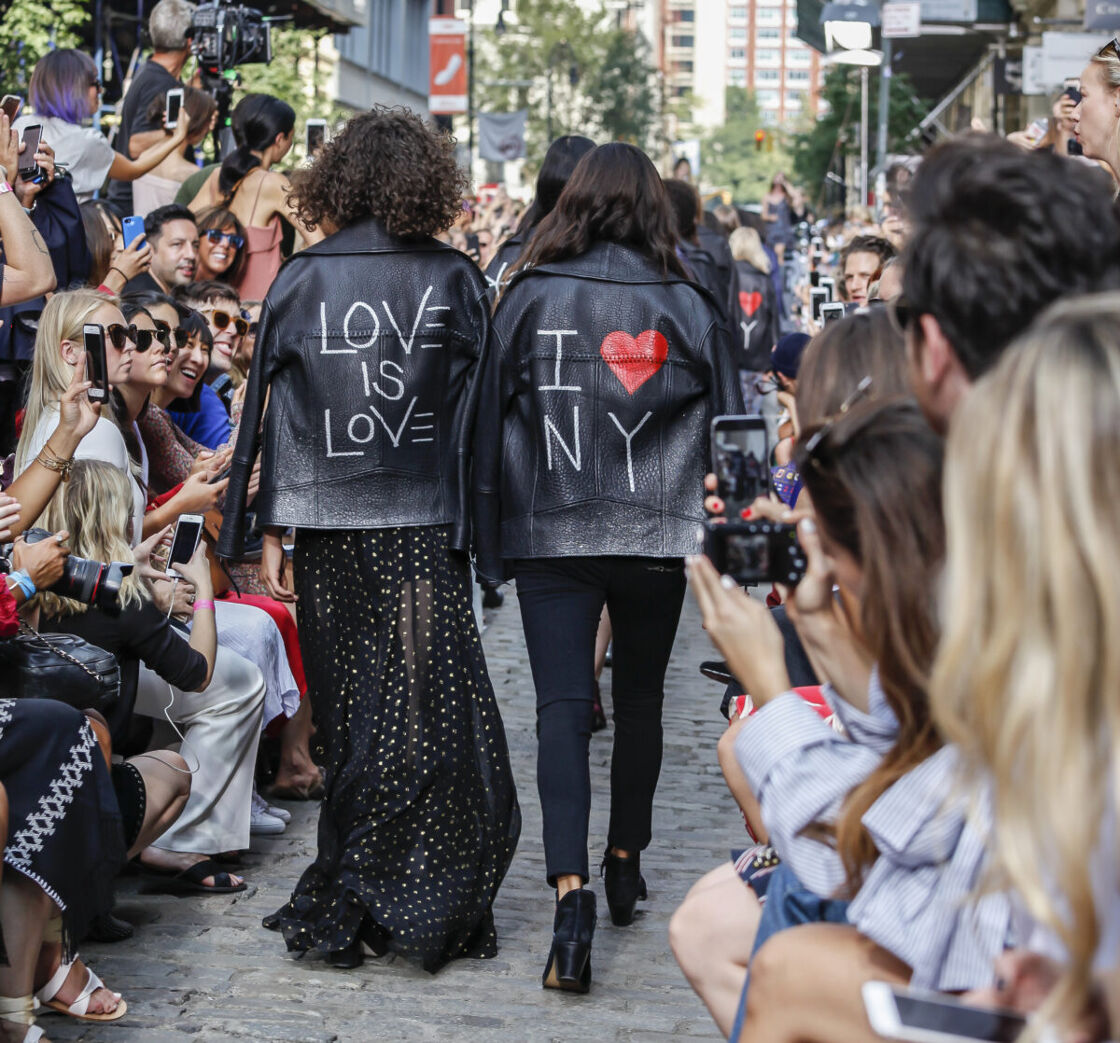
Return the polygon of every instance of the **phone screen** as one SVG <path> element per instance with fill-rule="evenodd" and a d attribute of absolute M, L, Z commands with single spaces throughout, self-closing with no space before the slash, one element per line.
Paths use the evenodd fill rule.
<path fill-rule="evenodd" d="M 86 378 L 93 384 L 88 393 L 90 401 L 106 401 L 108 387 L 104 332 L 103 327 L 98 324 L 86 324 L 83 329 L 84 343 L 86 354 Z"/>
<path fill-rule="evenodd" d="M 174 129 L 177 125 L 183 101 L 183 92 L 179 88 L 168 92 L 166 99 L 166 117 L 165 126 L 169 129 Z"/>
<path fill-rule="evenodd" d="M 317 150 L 322 147 L 325 141 L 325 124 L 322 122 L 309 120 L 306 125 L 306 153 L 309 157 L 314 155 Z"/>
<path fill-rule="evenodd" d="M 0 109 L 8 116 L 9 122 L 13 122 L 18 116 L 23 104 L 23 98 L 13 95 L 5 95 L 0 103 Z"/>
<path fill-rule="evenodd" d="M 810 294 L 811 316 L 814 321 L 819 322 L 821 318 L 821 307 L 824 303 L 828 303 L 830 295 L 825 287 L 811 289 Z"/>
<path fill-rule="evenodd" d="M 846 307 L 844 303 L 840 302 L 829 302 L 822 305 L 820 309 L 821 318 L 824 324 L 839 320 L 845 317 L 846 311 Z"/>
<path fill-rule="evenodd" d="M 21 174 L 31 172 L 38 169 L 34 154 L 38 151 L 42 133 L 42 125 L 29 125 L 23 130 L 22 140 L 25 146 L 19 157 L 18 169 Z"/>
<path fill-rule="evenodd" d="M 717 477 L 719 495 L 725 503 L 725 515 L 731 519 L 740 519 L 742 510 L 748 507 L 759 497 L 767 494 L 770 487 L 769 448 L 766 424 L 761 416 L 740 416 L 736 417 L 717 417 L 712 424 L 712 468 Z"/>
<path fill-rule="evenodd" d="M 183 516 L 179 520 L 177 524 L 170 553 L 168 557 L 168 569 L 174 564 L 182 564 L 190 561 L 194 554 L 202 531 L 202 522 L 200 518 Z"/>
<path fill-rule="evenodd" d="M 1014 1043 L 1028 1026 L 1025 1019 L 1011 1012 L 969 1007 L 961 1004 L 922 999 L 896 989 L 892 990 L 901 1024 L 905 1027 L 945 1033 L 988 1043 Z"/>

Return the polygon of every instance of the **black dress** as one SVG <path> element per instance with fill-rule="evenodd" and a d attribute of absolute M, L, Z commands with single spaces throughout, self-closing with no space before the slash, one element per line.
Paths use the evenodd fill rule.
<path fill-rule="evenodd" d="M 0 699 L 0 777 L 9 801 L 9 830 L 3 853 L 4 869 L 17 871 L 38 885 L 62 910 L 66 956 L 71 956 L 73 943 L 81 940 L 92 917 L 111 907 L 113 879 L 124 861 L 125 852 L 120 813 L 102 752 L 85 715 L 60 701 Z"/>
<path fill-rule="evenodd" d="M 298 530 L 294 560 L 300 630 L 319 742 L 325 759 L 326 790 L 319 821 L 317 859 L 304 873 L 289 902 L 265 923 L 283 931 L 289 949 L 338 951 L 353 943 L 364 923 L 373 925 L 389 949 L 434 971 L 454 957 L 493 957 L 497 949 L 491 906 L 515 850 L 521 823 L 503 727 L 487 670 L 471 604 L 471 580 L 468 560 L 449 550 L 446 525 L 361 530 Z"/>

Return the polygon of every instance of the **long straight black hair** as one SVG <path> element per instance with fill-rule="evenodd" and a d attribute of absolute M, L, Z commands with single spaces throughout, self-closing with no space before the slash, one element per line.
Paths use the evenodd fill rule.
<path fill-rule="evenodd" d="M 552 142 L 543 161 L 537 180 L 534 199 L 518 224 L 515 235 L 524 236 L 532 231 L 554 208 L 562 192 L 580 160 L 596 147 L 592 139 L 579 135 L 565 135 Z"/>
<path fill-rule="evenodd" d="M 616 142 L 599 146 L 582 157 L 551 213 L 544 218 L 512 271 L 582 255 L 598 242 L 611 242 L 631 247 L 654 262 L 666 279 L 671 275 L 687 278 L 686 270 L 675 252 L 676 235 L 675 221 L 661 177 L 646 154 L 633 145 Z"/>
<path fill-rule="evenodd" d="M 250 94 L 243 98 L 234 109 L 231 118 L 231 127 L 237 146 L 223 161 L 220 169 L 218 185 L 224 205 L 228 205 L 238 185 L 251 170 L 260 164 L 260 159 L 252 153 L 263 151 L 271 145 L 279 134 L 290 134 L 294 129 L 296 117 L 294 109 L 281 99 L 265 94 Z"/>

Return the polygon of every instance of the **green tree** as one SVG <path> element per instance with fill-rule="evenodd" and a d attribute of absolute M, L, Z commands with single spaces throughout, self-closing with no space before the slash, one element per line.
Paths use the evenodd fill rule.
<path fill-rule="evenodd" d="M 859 156 L 860 74 L 858 67 L 835 65 L 827 72 L 820 96 L 831 107 L 808 130 L 795 136 L 793 145 L 795 170 L 810 199 L 817 201 L 829 170 L 838 170 L 845 156 Z M 929 109 L 929 105 L 917 97 L 907 75 L 895 73 L 891 78 L 888 130 L 888 150 L 892 152 L 913 152 L 914 145 L 910 136 Z M 874 155 L 880 77 L 873 71 L 869 83 L 869 148 Z"/>
<path fill-rule="evenodd" d="M 5 93 L 17 93 L 25 96 L 34 64 L 52 47 L 77 47 L 82 45 L 82 32 L 90 19 L 90 5 L 82 0 L 10 0 L 5 4 L 0 2 L 0 89 Z"/>
<path fill-rule="evenodd" d="M 765 123 L 754 95 L 744 87 L 728 87 L 726 94 L 726 115 L 724 124 L 701 140 L 702 179 L 714 188 L 730 192 L 732 199 L 738 203 L 759 202 L 765 193 L 774 174 L 790 168 L 790 158 L 783 133 Z M 766 137 L 761 150 L 757 145 L 755 135 L 759 129 L 765 130 Z"/>
<path fill-rule="evenodd" d="M 603 140 L 626 140 L 643 147 L 649 146 L 657 121 L 659 99 L 648 44 L 639 34 L 619 28 L 615 19 L 603 8 L 586 12 L 573 0 L 518 0 L 516 27 L 508 24 L 502 34 L 491 28 L 476 28 L 476 109 L 480 112 L 528 108 L 527 151 L 530 167 L 538 166 L 547 148 L 550 111 L 553 138 L 566 133 L 580 133 Z"/>

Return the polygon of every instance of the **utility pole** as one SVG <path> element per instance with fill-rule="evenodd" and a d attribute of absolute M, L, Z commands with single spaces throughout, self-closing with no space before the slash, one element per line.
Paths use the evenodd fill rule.
<path fill-rule="evenodd" d="M 877 165 L 880 171 L 885 171 L 887 164 L 889 111 L 892 75 L 892 50 L 893 40 L 885 37 L 882 42 L 882 62 L 880 68 L 880 80 L 878 106 Z"/>

